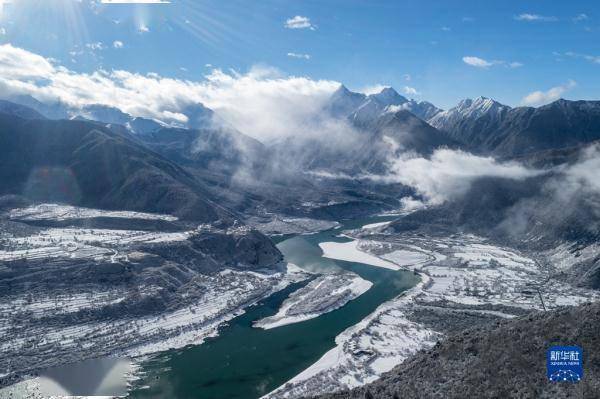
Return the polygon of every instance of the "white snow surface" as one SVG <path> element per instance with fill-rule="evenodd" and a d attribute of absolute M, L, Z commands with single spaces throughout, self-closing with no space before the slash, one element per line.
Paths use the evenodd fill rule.
<path fill-rule="evenodd" d="M 388 225 L 390 222 L 388 221 L 386 222 L 381 222 L 369 224 L 362 226 L 362 229 L 372 229 Z"/>
<path fill-rule="evenodd" d="M 370 289 L 372 285 L 371 282 L 363 279 L 354 273 L 337 273 L 320 276 L 313 280 L 305 287 L 293 293 L 284 301 L 276 314 L 262 319 L 255 322 L 254 326 L 260 328 L 269 329 L 312 319 L 341 307 L 350 301 L 358 297 Z M 324 301 L 328 301 L 329 305 L 323 309 L 322 305 Z M 297 308 L 305 308 L 304 313 Z M 315 306 L 318 310 L 314 311 Z"/>
<path fill-rule="evenodd" d="M 372 266 L 381 267 L 393 270 L 399 270 L 399 266 L 393 263 L 362 251 L 358 248 L 359 244 L 359 240 L 355 240 L 343 243 L 333 242 L 328 242 L 320 243 L 319 246 L 323 251 L 323 256 L 327 258 L 345 261 L 355 262 L 367 264 Z"/>
<path fill-rule="evenodd" d="M 170 215 L 128 211 L 113 211 L 96 209 L 57 204 L 45 203 L 22 208 L 13 209 L 6 214 L 10 219 L 25 220 L 54 220 L 59 221 L 100 217 L 139 219 L 154 220 L 175 221 L 179 218 Z"/>
<path fill-rule="evenodd" d="M 407 318 L 413 309 L 433 310 L 440 309 L 440 303 L 452 303 L 452 307 L 442 307 L 453 312 L 478 313 L 495 317 L 510 318 L 519 313 L 519 309 L 541 310 L 542 306 L 537 289 L 539 289 L 547 308 L 579 304 L 600 299 L 596 291 L 572 286 L 566 282 L 549 279 L 549 272 L 534 260 L 514 250 L 489 244 L 485 239 L 471 235 L 466 235 L 443 238 L 414 237 L 374 241 L 366 233 L 362 239 L 346 243 L 323 243 L 324 256 L 336 259 L 356 261 L 379 266 L 371 257 L 394 263 L 396 269 L 402 268 L 418 272 L 423 280 L 416 287 L 381 305 L 369 316 L 336 337 L 336 347 L 330 350 L 315 363 L 282 386 L 265 396 L 265 398 L 300 398 L 356 387 L 373 381 L 420 349 L 432 346 L 444 335 L 420 323 L 414 316 Z M 366 257 L 357 255 L 361 251 L 369 251 Z M 490 309 L 490 306 L 501 306 L 500 310 Z"/>

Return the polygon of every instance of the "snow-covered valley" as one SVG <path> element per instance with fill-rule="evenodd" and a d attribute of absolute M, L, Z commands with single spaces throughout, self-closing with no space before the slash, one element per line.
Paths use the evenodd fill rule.
<path fill-rule="evenodd" d="M 177 219 L 161 215 L 106 211 L 46 204 L 28 209 L 11 211 L 2 222 L 0 237 L 0 354 L 0 379 L 2 387 L 17 382 L 50 367 L 105 356 L 137 357 L 191 344 L 201 344 L 206 337 L 214 336 L 222 325 L 243 312 L 245 308 L 293 283 L 310 278 L 307 273 L 282 261 L 281 256 L 270 241 L 246 228 L 228 228 L 224 230 L 206 225 L 194 229 L 184 225 L 175 231 L 137 230 L 113 228 L 45 227 L 43 223 L 69 219 L 108 218 L 118 221 L 117 225 L 128 224 L 135 227 L 137 219 L 173 222 Z M 227 249 L 232 245 L 240 248 L 236 253 Z"/>
<path fill-rule="evenodd" d="M 411 290 L 380 306 L 366 318 L 336 337 L 336 347 L 325 354 L 314 364 L 265 397 L 270 398 L 301 398 L 360 386 L 373 381 L 418 351 L 432 346 L 447 334 L 478 323 L 486 323 L 498 318 L 510 318 L 534 310 L 550 309 L 560 306 L 580 304 L 600 299 L 597 291 L 566 284 L 554 275 L 555 265 L 544 258 L 522 254 L 515 250 L 494 245 L 483 238 L 471 235 L 456 235 L 445 237 L 424 237 L 420 235 L 401 235 L 387 234 L 382 224 L 346 233 L 356 239 L 346 243 L 326 242 L 320 244 L 326 257 L 348 261 L 359 261 L 378 267 L 412 270 L 421 276 L 422 281 Z"/>
<path fill-rule="evenodd" d="M 289 294 L 274 313 L 253 321 L 254 329 L 270 330 L 319 318 L 343 307 L 369 291 L 374 283 L 350 271 L 334 267 L 330 273 L 308 272 L 282 259 L 268 241 L 261 240 L 246 227 L 218 228 L 210 225 L 190 226 L 164 216 L 158 216 L 43 205 L 6 214 L 0 239 L 0 273 L 6 276 L 0 290 L 1 377 L 4 386 L 35 376 L 41 370 L 103 356 L 119 356 L 142 360 L 151 355 L 204 342 L 249 307 L 294 283 L 309 281 Z M 411 289 L 379 305 L 371 313 L 336 336 L 334 347 L 323 354 L 316 362 L 265 396 L 269 398 L 296 398 L 360 386 L 373 381 L 420 350 L 430 347 L 448 334 L 474 324 L 522 315 L 529 311 L 581 303 L 598 299 L 597 292 L 560 281 L 555 272 L 567 270 L 576 260 L 564 247 L 544 254 L 526 253 L 494 244 L 481 237 L 465 234 L 430 236 L 419 234 L 394 234 L 387 231 L 388 222 L 378 222 L 342 232 L 343 238 L 330 241 L 325 238 L 341 232 L 337 229 L 322 233 L 323 240 L 318 242 L 322 259 L 356 262 L 392 273 L 408 270 L 420 275 L 420 282 Z M 85 220 L 86 215 L 95 220 L 102 218 L 119 221 L 119 228 L 73 225 L 57 226 L 54 221 Z M 34 380 L 26 380 L 3 391 L 36 393 L 41 387 Z M 146 221 L 166 223 L 167 231 L 121 227 L 125 219 L 132 226 L 147 226 Z M 256 247 L 246 247 L 247 254 L 231 253 L 229 245 L 243 246 L 248 239 L 265 253 L 256 259 Z M 338 224 L 320 225 L 307 221 L 306 228 L 331 228 Z M 587 259 L 595 253 L 592 248 L 578 257 Z"/>

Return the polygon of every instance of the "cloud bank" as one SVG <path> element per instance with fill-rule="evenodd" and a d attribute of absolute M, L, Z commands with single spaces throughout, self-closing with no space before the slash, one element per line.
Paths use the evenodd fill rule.
<path fill-rule="evenodd" d="M 395 159 L 391 159 L 390 170 L 389 174 L 385 176 L 369 176 L 371 179 L 403 184 L 412 187 L 431 205 L 438 205 L 450 200 L 458 199 L 465 194 L 476 179 L 483 177 L 501 177 L 519 180 L 534 176 L 541 172 L 529 169 L 516 162 L 500 162 L 490 157 L 477 156 L 460 150 L 438 149 L 428 158 L 412 156 L 408 154 Z"/>
<path fill-rule="evenodd" d="M 43 102 L 61 102 L 73 107 L 80 108 L 90 104 L 99 104 L 116 107 L 134 116 L 155 118 L 171 123 L 183 123 L 187 119 L 182 113 L 187 106 L 201 103 L 212 109 L 225 120 L 244 133 L 263 141 L 295 135 L 301 136 L 314 135 L 322 123 L 330 125 L 329 121 L 314 121 L 330 96 L 339 86 L 339 82 L 324 80 L 313 80 L 305 77 L 287 76 L 272 68 L 256 67 L 243 74 L 234 71 L 226 72 L 217 69 L 213 70 L 201 81 L 184 80 L 168 78 L 152 73 L 146 75 L 120 70 L 101 70 L 91 73 L 77 73 L 34 53 L 7 44 L 0 46 L 0 96 L 7 97 L 13 95 L 30 95 Z"/>

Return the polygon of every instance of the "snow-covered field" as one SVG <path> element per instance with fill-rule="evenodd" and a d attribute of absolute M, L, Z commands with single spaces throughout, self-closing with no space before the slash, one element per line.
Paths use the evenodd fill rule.
<path fill-rule="evenodd" d="M 6 261 L 24 259 L 31 260 L 36 259 L 63 258 L 89 258 L 97 260 L 108 258 L 113 262 L 117 260 L 118 252 L 112 248 L 126 247 L 133 244 L 147 244 L 166 243 L 176 241 L 185 241 L 189 236 L 190 232 L 153 232 L 130 230 L 93 229 L 59 228 L 48 228 L 40 231 L 36 234 L 24 237 L 0 233 L 4 249 L 0 249 L 0 261 Z"/>
<path fill-rule="evenodd" d="M 317 277 L 304 287 L 294 292 L 284 301 L 276 314 L 254 322 L 254 327 L 269 329 L 312 319 L 341 307 L 350 301 L 360 296 L 371 288 L 372 283 L 353 273 L 347 272 L 324 275 Z"/>
<path fill-rule="evenodd" d="M 351 327 L 336 337 L 336 346 L 310 367 L 276 390 L 264 397 L 271 398 L 299 398 L 359 386 L 375 380 L 418 350 L 433 346 L 444 334 L 444 327 L 432 327 L 431 320 L 427 323 L 421 321 L 419 315 L 434 312 L 446 312 L 446 318 L 470 314 L 484 315 L 488 317 L 513 317 L 522 313 L 524 309 L 530 310 L 577 304 L 600 299 L 596 291 L 574 287 L 563 281 L 552 280 L 550 272 L 533 259 L 511 249 L 494 246 L 479 237 L 468 235 L 440 238 L 417 237 L 371 236 L 367 233 L 365 238 L 347 243 L 322 243 L 326 257 L 343 260 L 361 262 L 377 266 L 393 264 L 395 269 L 402 268 L 417 271 L 423 280 L 416 287 L 384 304 L 357 325 Z"/>
<path fill-rule="evenodd" d="M 27 315 L 33 317 L 64 315 L 87 309 L 96 309 L 123 300 L 118 293 L 89 293 L 49 298 L 15 298 L 0 305 L 0 350 L 5 358 L 16 357 L 33 349 L 51 348 L 56 353 L 76 353 L 84 346 L 99 355 L 114 354 L 125 356 L 137 356 L 203 342 L 207 337 L 214 336 L 222 324 L 243 313 L 244 308 L 293 283 L 307 278 L 306 273 L 293 269 L 288 272 L 266 274 L 246 271 L 225 270 L 214 276 L 205 276 L 200 283 L 204 295 L 192 304 L 172 311 L 145 317 L 128 317 L 124 315 L 116 320 L 80 323 L 75 322 L 68 325 L 34 324 L 25 329 L 16 329 L 13 320 Z M 52 366 L 56 359 L 40 357 L 38 366 Z M 146 294 L 152 293 L 152 287 L 140 290 Z"/>
<path fill-rule="evenodd" d="M 16 288 L 7 290 L 0 284 L 0 377 L 16 381 L 38 370 L 95 357 L 112 356 L 135 357 L 203 342 L 207 337 L 214 336 L 223 324 L 244 312 L 245 308 L 294 283 L 308 279 L 310 275 L 297 267 L 279 262 L 279 254 L 269 242 L 248 234 L 246 226 L 235 226 L 223 231 L 204 225 L 194 230 L 179 232 L 128 230 L 101 228 L 40 228 L 9 222 L 0 233 L 0 271 L 17 281 Z M 61 206 L 44 205 L 11 212 L 11 217 L 20 220 L 57 220 L 103 216 L 122 218 L 160 218 L 171 221 L 172 217 L 123 212 L 113 212 Z M 235 245 L 236 236 L 249 241 L 250 245 L 231 255 L 227 242 L 230 238 Z M 259 250 L 263 260 L 255 260 Z M 203 237 L 214 241 L 204 244 Z"/>
<path fill-rule="evenodd" d="M 389 224 L 391 222 L 387 221 L 389 222 L 381 222 L 364 225 L 363 224 L 362 229 L 373 229 L 385 226 Z"/>
<path fill-rule="evenodd" d="M 101 217 L 154 220 L 177 221 L 177 217 L 169 215 L 127 211 L 112 211 L 55 204 L 39 204 L 24 208 L 13 209 L 6 214 L 10 219 L 34 221 L 35 220 L 50 220 L 61 221 L 75 219 L 83 219 Z"/>
<path fill-rule="evenodd" d="M 357 239 L 352 241 L 343 243 L 333 242 L 328 242 L 320 243 L 319 246 L 323 252 L 323 257 L 340 260 L 367 264 L 372 266 L 381 267 L 394 270 L 399 270 L 399 267 L 393 263 L 377 257 L 368 253 L 362 251 L 358 249 L 359 242 Z"/>
<path fill-rule="evenodd" d="M 294 234 L 310 234 L 321 231 L 327 230 L 338 227 L 340 224 L 336 222 L 307 218 L 297 218 L 272 215 L 270 220 L 266 222 L 265 221 L 252 219 L 249 222 L 257 229 L 265 234 L 273 235 Z"/>

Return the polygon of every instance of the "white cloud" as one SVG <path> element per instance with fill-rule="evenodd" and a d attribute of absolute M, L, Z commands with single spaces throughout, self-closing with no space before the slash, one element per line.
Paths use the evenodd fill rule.
<path fill-rule="evenodd" d="M 92 73 L 79 73 L 58 65 L 37 54 L 7 44 L 0 46 L 0 94 L 7 96 L 14 94 L 29 94 L 42 101 L 60 101 L 75 107 L 91 104 L 102 104 L 116 107 L 135 116 L 151 117 L 170 122 L 182 120 L 182 111 L 186 106 L 201 103 L 214 110 L 224 119 L 243 132 L 259 139 L 268 140 L 280 137 L 317 135 L 323 132 L 343 128 L 328 120 L 315 120 L 333 92 L 340 86 L 339 82 L 284 75 L 276 69 L 264 67 L 256 67 L 244 74 L 233 71 L 228 73 L 215 69 L 201 81 L 182 80 L 163 77 L 156 74 L 142 74 L 119 70 L 99 70 Z"/>
<path fill-rule="evenodd" d="M 105 48 L 103 43 L 101 42 L 94 42 L 92 43 L 87 43 L 86 46 L 88 49 L 93 50 L 102 50 Z"/>
<path fill-rule="evenodd" d="M 450 200 L 458 198 L 465 194 L 476 179 L 483 177 L 500 177 L 520 180 L 537 175 L 539 171 L 529 169 L 515 162 L 499 162 L 493 158 L 478 156 L 458 150 L 438 149 L 428 158 L 406 155 L 391 160 L 390 174 L 383 176 L 370 176 L 371 179 L 401 183 L 413 187 L 429 204 L 438 205 Z"/>
<path fill-rule="evenodd" d="M 307 60 L 311 58 L 312 57 L 308 54 L 304 54 L 291 52 L 288 52 L 287 55 L 288 57 L 301 59 L 305 59 Z"/>
<path fill-rule="evenodd" d="M 0 46 L 0 72 L 1 70 L 0 80 L 23 80 L 23 84 L 30 81 L 43 78 L 52 74 L 55 70 L 54 66 L 46 59 L 38 55 L 19 48 L 14 47 L 9 44 Z"/>
<path fill-rule="evenodd" d="M 292 18 L 287 19 L 284 25 L 286 28 L 291 29 L 308 29 L 315 30 L 316 28 L 311 22 L 309 18 L 304 16 L 297 15 Z"/>
<path fill-rule="evenodd" d="M 106 4 L 169 4 L 171 0 L 101 0 L 101 3 Z"/>
<path fill-rule="evenodd" d="M 533 22 L 537 21 L 546 22 L 553 22 L 558 20 L 559 19 L 553 16 L 545 16 L 537 14 L 525 13 L 521 13 L 523 14 L 516 15 L 513 19 L 520 21 Z"/>
<path fill-rule="evenodd" d="M 463 62 L 469 65 L 480 68 L 487 68 L 495 64 L 492 63 L 481 58 L 473 56 L 466 56 L 462 58 Z"/>
<path fill-rule="evenodd" d="M 570 90 L 576 86 L 576 82 L 570 79 L 566 84 L 550 88 L 549 90 L 545 91 L 535 91 L 529 94 L 522 99 L 522 104 L 530 106 L 537 106 L 549 103 L 553 101 L 557 100 L 566 92 Z"/>
<path fill-rule="evenodd" d="M 408 82 L 409 80 L 410 82 L 412 78 L 410 74 L 404 74 L 403 76 L 404 80 Z"/>
<path fill-rule="evenodd" d="M 494 60 L 488 61 L 479 57 L 473 56 L 466 56 L 462 58 L 463 62 L 471 66 L 479 68 L 487 68 L 498 65 L 502 65 L 509 68 L 517 68 L 523 66 L 523 64 L 519 62 L 509 62 L 502 60 Z"/>
<path fill-rule="evenodd" d="M 583 190 L 596 193 L 600 193 L 600 179 L 597 172 L 600 168 L 600 145 L 596 144 L 590 146 L 583 150 L 577 163 L 569 166 L 563 171 L 565 179 L 559 182 L 567 184 L 557 184 L 557 192 L 562 194 L 579 192 Z"/>
<path fill-rule="evenodd" d="M 404 86 L 403 88 L 403 92 L 408 95 L 417 96 L 419 96 L 421 93 L 416 89 L 412 87 L 408 86 Z"/>
<path fill-rule="evenodd" d="M 149 27 L 143 24 L 142 24 L 138 27 L 138 31 L 141 33 L 146 33 L 150 31 Z"/>
<path fill-rule="evenodd" d="M 448 32 L 451 31 L 451 28 L 446 26 L 441 27 L 441 30 L 444 31 Z"/>
<path fill-rule="evenodd" d="M 366 86 L 357 90 L 359 92 L 368 95 L 376 94 L 381 92 L 383 90 L 390 87 L 389 85 L 377 84 L 372 85 Z"/>
<path fill-rule="evenodd" d="M 557 53 L 553 53 L 554 55 L 559 56 L 563 55 L 569 57 L 576 58 L 580 58 L 593 63 L 600 64 L 600 56 L 585 54 L 578 53 L 569 51 L 570 52 L 566 52 L 563 54 Z"/>
<path fill-rule="evenodd" d="M 122 41 L 116 40 L 113 43 L 113 47 L 117 49 L 120 49 L 124 47 L 124 43 Z"/>
<path fill-rule="evenodd" d="M 575 22 L 579 22 L 584 21 L 589 19 L 589 18 L 585 13 L 581 13 L 574 17 L 573 16 L 573 21 Z"/>

